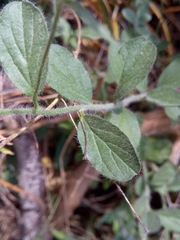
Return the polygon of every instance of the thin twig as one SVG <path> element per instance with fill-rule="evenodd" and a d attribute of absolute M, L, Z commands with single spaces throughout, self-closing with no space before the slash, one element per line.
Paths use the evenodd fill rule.
<path fill-rule="evenodd" d="M 69 116 L 76 130 L 78 130 L 78 129 L 74 120 L 71 114 L 69 112 Z M 67 108 L 67 105 L 65 101 L 63 101 L 65 100 L 61 98 L 61 100 L 64 104 Z"/>
<path fill-rule="evenodd" d="M 41 205 L 45 206 L 43 201 L 39 198 L 27 192 L 21 188 L 19 188 L 19 187 L 8 182 L 0 178 L 0 185 L 4 186 L 14 191 L 24 195 L 29 198 L 30 198 L 35 201 Z"/>
<path fill-rule="evenodd" d="M 108 1 L 107 0 L 103 0 L 103 2 L 109 15 L 113 15 L 112 14 L 111 8 Z"/>
<path fill-rule="evenodd" d="M 74 10 L 72 8 L 71 10 L 73 13 L 77 22 L 78 28 L 78 39 L 77 48 L 73 53 L 75 58 L 78 58 L 81 48 L 81 29 L 82 29 L 80 20 L 78 16 Z"/>
<path fill-rule="evenodd" d="M 48 217 L 47 222 L 50 223 L 58 207 L 61 200 L 61 199 L 62 198 L 58 197 L 55 202 L 53 206 L 53 208 L 51 208 L 50 213 Z M 53 227 L 53 224 L 56 224 L 54 223 L 50 225 L 52 226 L 50 227 Z"/>
<path fill-rule="evenodd" d="M 115 184 L 117 187 L 120 193 L 121 193 L 128 204 L 136 218 L 143 228 L 145 232 L 146 233 L 150 232 L 149 231 L 143 223 L 138 215 L 134 209 L 126 196 L 119 185 L 116 183 Z"/>
<path fill-rule="evenodd" d="M 111 15 L 111 20 L 113 20 L 117 18 L 117 16 L 120 6 L 117 4 L 116 4 L 113 10 L 112 17 Z"/>

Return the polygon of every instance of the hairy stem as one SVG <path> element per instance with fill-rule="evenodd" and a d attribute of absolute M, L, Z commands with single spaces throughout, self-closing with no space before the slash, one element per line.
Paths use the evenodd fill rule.
<path fill-rule="evenodd" d="M 123 107 L 127 107 L 131 104 L 135 102 L 138 102 L 147 96 L 147 93 L 140 93 L 142 94 L 133 95 L 122 100 L 122 105 Z"/>
<path fill-rule="evenodd" d="M 121 107 L 125 107 L 129 106 L 129 104 L 140 101 L 145 97 L 147 96 L 147 93 L 141 93 L 143 94 L 133 95 L 124 99 L 120 102 L 116 104 L 112 103 L 98 104 L 92 104 L 80 105 L 70 106 L 62 108 L 53 109 L 49 110 L 41 109 L 42 108 L 34 109 L 29 109 L 25 108 L 17 109 L 0 109 L 0 115 L 20 114 L 42 115 L 46 116 L 51 115 L 51 116 L 56 115 L 60 115 L 72 113 L 78 111 L 93 111 L 97 112 L 102 111 L 109 111 L 120 108 Z"/>
<path fill-rule="evenodd" d="M 119 107 L 119 105 L 115 105 L 112 103 L 108 103 L 106 104 L 97 104 L 79 105 L 71 106 L 60 108 L 48 110 L 42 109 L 28 109 L 24 108 L 16 109 L 0 109 L 0 115 L 20 114 L 24 114 L 39 115 L 45 115 L 43 116 L 52 115 L 61 115 L 71 113 L 78 111 L 96 111 L 94 112 L 103 111 L 109 111 Z"/>

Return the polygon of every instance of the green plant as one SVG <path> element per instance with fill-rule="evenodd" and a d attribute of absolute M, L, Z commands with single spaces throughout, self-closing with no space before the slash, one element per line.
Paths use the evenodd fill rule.
<path fill-rule="evenodd" d="M 57 12 L 54 19 L 54 26 L 49 38 L 45 21 L 42 13 L 29 2 L 24 1 L 22 2 L 13 2 L 7 5 L 3 10 L 1 14 L 0 25 L 1 35 L 0 50 L 3 69 L 15 85 L 26 95 L 32 98 L 34 105 L 34 109 L 1 109 L 0 114 L 13 114 L 56 115 L 71 113 L 78 110 L 81 114 L 81 124 L 79 124 L 78 137 L 85 156 L 100 173 L 111 179 L 119 181 L 127 181 L 136 175 L 140 170 L 140 163 L 136 148 L 120 129 L 109 121 L 100 117 L 93 115 L 85 114 L 86 111 L 111 111 L 121 109 L 127 99 L 119 101 L 130 92 L 146 77 L 150 70 L 155 59 L 156 53 L 156 47 L 141 36 L 126 43 L 119 43 L 114 59 L 118 59 L 115 64 L 117 68 L 115 72 L 119 76 L 115 78 L 119 86 L 116 93 L 115 103 L 92 104 L 92 88 L 90 79 L 82 63 L 72 55 L 69 51 L 62 47 L 54 44 L 50 45 L 52 40 L 60 10 L 62 6 L 61 0 L 57 2 Z M 38 94 L 42 91 L 45 81 L 60 94 L 64 97 L 82 103 L 77 105 L 60 108 L 45 110 L 38 105 L 37 98 Z M 112 119 L 119 117 L 114 115 Z"/>
<path fill-rule="evenodd" d="M 24 94 L 32 98 L 34 108 L 0 109 L 0 114 L 27 114 L 49 116 L 68 114 L 79 111 L 80 117 L 80 121 L 78 127 L 78 137 L 85 159 L 89 160 L 94 167 L 103 175 L 113 180 L 120 182 L 128 181 L 138 174 L 141 168 L 141 165 L 138 154 L 138 147 L 140 139 L 140 132 L 138 122 L 135 115 L 131 111 L 126 109 L 129 104 L 135 102 L 145 99 L 161 106 L 176 107 L 180 106 L 180 94 L 177 90 L 179 82 L 176 78 L 168 78 L 162 81 L 167 75 L 161 75 L 157 88 L 149 92 L 144 92 L 137 95 L 129 95 L 138 85 L 144 81 L 151 69 L 156 57 L 156 47 L 144 37 L 137 37 L 126 42 L 113 40 L 109 32 L 99 24 L 93 21 L 94 25 L 94 30 L 106 33 L 107 39 L 110 45 L 108 54 L 109 66 L 105 76 L 106 83 L 117 82 L 117 88 L 113 102 L 96 104 L 92 103 L 92 86 L 90 78 L 81 61 L 77 59 L 66 49 L 59 45 L 51 44 L 53 39 L 61 10 L 64 2 L 60 0 L 56 2 L 56 10 L 51 32 L 49 37 L 45 20 L 42 14 L 34 5 L 27 1 L 17 2 L 16 1 L 9 4 L 2 10 L 0 17 L 0 58 L 4 70 L 16 87 L 21 90 Z M 74 101 L 74 105 L 65 107 L 48 110 L 44 109 L 37 101 L 37 96 L 42 92 L 45 82 L 61 95 L 66 98 Z M 154 219 L 154 215 L 148 212 L 149 208 L 148 202 L 145 203 L 146 210 L 140 211 L 145 219 Z M 145 189 L 141 197 L 146 200 L 149 189 Z M 156 177 L 154 176 L 151 183 L 153 185 L 156 181 Z M 162 219 L 161 224 L 165 224 Z M 3 147 L 3 141 L 0 146 Z M 109 111 L 109 115 L 105 114 Z"/>

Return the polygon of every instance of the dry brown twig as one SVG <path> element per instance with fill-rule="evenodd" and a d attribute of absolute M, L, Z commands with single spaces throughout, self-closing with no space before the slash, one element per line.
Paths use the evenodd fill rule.
<path fill-rule="evenodd" d="M 2 179 L 0 179 L 0 183 L 1 185 L 6 187 L 14 191 L 24 195 L 28 197 L 29 198 L 30 198 L 38 203 L 43 206 L 45 206 L 43 201 L 39 198 L 35 196 L 34 196 L 31 194 L 25 191 L 21 188 L 19 188 L 19 187 L 8 182 Z"/>
<path fill-rule="evenodd" d="M 116 183 L 115 182 L 116 187 L 117 187 L 119 192 L 121 193 L 131 209 L 131 210 L 140 224 L 143 228 L 145 232 L 146 233 L 150 232 L 149 231 L 145 226 L 141 220 L 137 213 L 134 209 L 126 196 L 119 185 Z"/>
<path fill-rule="evenodd" d="M 81 30 L 82 26 L 81 28 L 81 23 L 79 18 L 75 11 L 72 9 L 71 10 L 73 13 L 77 22 L 78 28 L 78 37 L 77 48 L 73 53 L 76 59 L 77 58 L 78 58 L 81 48 Z"/>

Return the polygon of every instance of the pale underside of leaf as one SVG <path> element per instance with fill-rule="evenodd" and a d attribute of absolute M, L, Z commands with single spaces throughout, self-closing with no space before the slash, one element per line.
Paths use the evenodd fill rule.
<path fill-rule="evenodd" d="M 165 107 L 164 109 L 167 116 L 175 121 L 180 121 L 180 107 Z"/>
<path fill-rule="evenodd" d="M 18 89 L 19 89 L 25 94 L 31 97 L 38 94 L 42 89 L 44 85 L 46 79 L 47 71 L 47 60 L 42 72 L 39 86 L 37 88 L 37 82 L 39 69 L 48 39 L 48 33 L 46 25 L 44 18 L 42 14 L 34 5 L 29 2 L 24 1 L 22 2 L 18 2 L 14 1 L 6 6 L 2 11 L 0 17 L 0 59 L 2 63 L 4 70 L 9 77 Z M 37 92 L 34 92 L 36 88 Z"/>
<path fill-rule="evenodd" d="M 105 76 L 104 81 L 108 83 L 116 82 L 118 85 L 121 76 L 124 62 L 123 61 L 122 57 L 119 53 L 120 48 L 121 48 L 124 43 L 125 42 L 119 41 L 114 41 L 113 43 L 112 41 L 109 47 L 108 53 L 108 57 L 109 65 Z"/>
<path fill-rule="evenodd" d="M 122 73 L 118 84 L 119 85 L 117 89 L 116 96 L 121 98 L 123 97 L 134 89 L 139 84 L 143 81 L 143 80 L 148 74 L 155 60 L 156 56 L 156 48 L 152 43 L 148 41 L 143 37 L 140 37 L 133 39 L 123 44 L 123 45 L 120 49 L 119 53 L 121 56 L 124 64 L 118 67 L 121 69 L 119 71 Z"/>
<path fill-rule="evenodd" d="M 87 72 L 84 67 L 82 63 L 77 59 L 67 50 L 61 46 L 56 45 L 52 45 L 50 50 L 49 61 L 49 68 L 47 80 L 47 83 L 59 93 L 65 97 L 69 99 L 81 102 L 85 102 L 86 103 L 91 102 L 92 98 L 92 86 Z"/>
<path fill-rule="evenodd" d="M 166 209 L 162 210 L 159 210 L 158 213 L 160 220 L 163 226 L 170 231 L 180 232 L 180 227 L 179 229 L 180 223 L 180 210 L 178 209 Z"/>
<path fill-rule="evenodd" d="M 147 100 L 155 103 L 162 106 L 180 106 L 180 92 L 179 92 L 175 89 L 167 86 L 163 87 L 165 86 L 161 87 L 158 87 L 155 89 L 149 92 L 146 98 L 147 98 Z"/>
<path fill-rule="evenodd" d="M 163 70 L 163 71 L 158 80 L 158 87 L 163 86 L 176 87 L 174 88 L 180 87 L 180 76 L 179 71 L 180 61 L 180 57 L 179 57 L 175 59 Z"/>
<path fill-rule="evenodd" d="M 140 170 L 140 165 L 138 157 L 133 147 L 128 139 L 118 128 L 107 121 L 98 117 L 87 115 L 83 120 L 84 124 L 87 134 L 88 141 L 88 145 L 87 150 L 88 148 L 87 156 L 88 154 L 88 159 L 98 172 L 99 172 L 103 175 L 111 179 L 118 181 L 126 181 L 137 175 Z M 79 124 L 78 134 L 78 138 L 80 142 L 83 151 L 85 151 L 85 138 L 82 129 Z"/>

